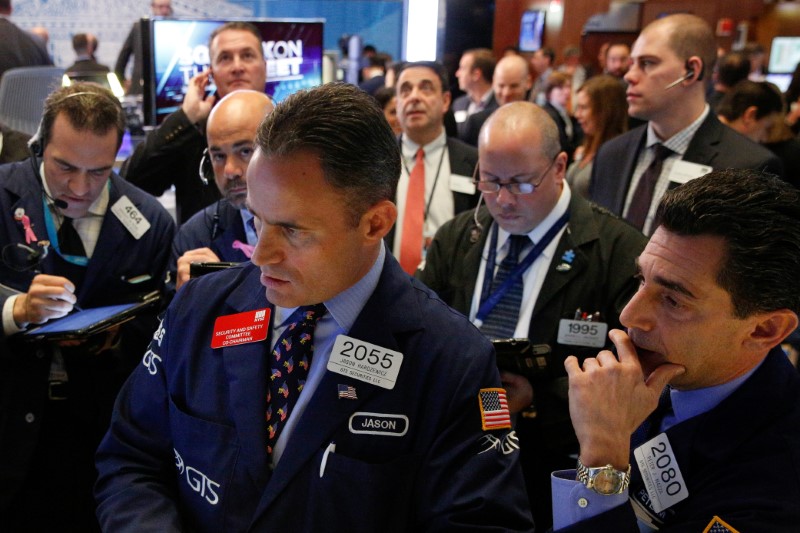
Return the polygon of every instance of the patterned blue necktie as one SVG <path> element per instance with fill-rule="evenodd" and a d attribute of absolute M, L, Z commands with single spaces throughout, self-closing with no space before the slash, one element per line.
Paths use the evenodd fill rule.
<path fill-rule="evenodd" d="M 522 276 L 520 276 L 491 311 L 480 328 L 481 332 L 489 338 L 512 338 L 517 325 L 522 298 L 523 288 Z M 496 291 L 503 283 L 519 262 L 519 257 L 523 247 L 531 242 L 527 235 L 509 235 L 509 251 L 499 266 L 491 287 L 492 291 Z"/>
<path fill-rule="evenodd" d="M 271 455 L 280 433 L 297 401 L 306 381 L 314 349 L 313 340 L 315 326 L 327 310 L 322 303 L 317 305 L 298 307 L 288 320 L 289 324 L 282 334 L 271 354 L 271 373 L 268 385 L 266 419 L 268 432 L 267 439 L 267 451 Z"/>

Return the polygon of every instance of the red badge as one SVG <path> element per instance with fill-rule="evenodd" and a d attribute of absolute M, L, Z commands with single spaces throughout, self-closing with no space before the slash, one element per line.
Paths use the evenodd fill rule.
<path fill-rule="evenodd" d="M 240 313 L 218 317 L 215 322 L 211 344 L 211 348 L 220 348 L 261 341 L 267 338 L 270 314 L 270 309 L 265 309 L 248 311 Z"/>

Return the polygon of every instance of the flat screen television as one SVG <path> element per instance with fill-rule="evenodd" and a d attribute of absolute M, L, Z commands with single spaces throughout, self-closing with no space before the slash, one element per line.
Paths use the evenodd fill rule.
<path fill-rule="evenodd" d="M 143 109 L 145 122 L 150 125 L 159 125 L 167 115 L 180 108 L 189 81 L 193 76 L 207 68 L 210 63 L 208 45 L 209 37 L 215 28 L 231 20 L 245 20 L 255 25 L 262 34 L 262 45 L 267 64 L 267 79 L 265 91 L 278 103 L 294 92 L 320 85 L 322 81 L 323 34 L 324 19 L 232 19 L 228 20 L 184 19 L 141 19 L 143 62 Z M 208 87 L 213 92 L 216 87 Z"/>
<path fill-rule="evenodd" d="M 528 10 L 523 13 L 521 20 L 519 47 L 520 51 L 527 52 L 533 52 L 539 50 L 543 44 L 543 39 L 545 18 L 546 12 L 542 10 Z"/>

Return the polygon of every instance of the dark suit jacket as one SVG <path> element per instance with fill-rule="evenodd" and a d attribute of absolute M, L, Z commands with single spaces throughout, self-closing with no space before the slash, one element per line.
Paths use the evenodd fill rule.
<path fill-rule="evenodd" d="M 480 333 L 415 280 L 406 275 L 388 254 L 378 283 L 347 335 L 404 354 L 394 388 L 389 390 L 330 371 L 325 373 L 288 441 L 286 450 L 273 472 L 269 466 L 264 417 L 269 368 L 265 353 L 270 341 L 213 349 L 209 347 L 216 317 L 271 306 L 259 281 L 260 269 L 250 264 L 192 280 L 177 294 L 146 357 L 122 390 L 109 432 L 98 450 L 98 515 L 105 530 L 119 532 L 179 530 L 178 523 L 195 532 L 254 531 L 315 532 L 319 531 L 386 532 L 415 531 L 533 531 L 515 451 L 487 445 L 507 438 L 508 430 L 482 431 L 477 399 L 480 388 L 500 386 L 491 348 Z M 404 432 L 359 431 L 352 418 L 355 413 L 383 414 L 408 421 Z M 358 399 L 338 399 L 339 384 L 354 386 Z M 332 441 L 336 450 L 324 454 Z"/>
<path fill-rule="evenodd" d="M 0 79 L 6 70 L 20 67 L 53 65 L 52 61 L 45 50 L 26 32 L 19 28 L 7 19 L 0 18 Z"/>
<path fill-rule="evenodd" d="M 472 146 L 477 147 L 480 130 L 484 123 L 496 108 L 491 109 L 485 109 L 475 113 L 468 117 L 460 129 L 459 134 L 459 138 L 464 142 Z"/>
<path fill-rule="evenodd" d="M 690 162 L 711 166 L 714 170 L 733 168 L 739 168 L 763 170 L 782 176 L 783 168 L 779 159 L 768 150 L 721 123 L 711 111 L 690 142 L 683 159 Z M 608 141 L 601 146 L 594 160 L 589 193 L 591 200 L 619 215 L 623 212 L 625 201 L 639 154 L 646 140 L 646 124 Z"/>
<path fill-rule="evenodd" d="M 446 141 L 448 152 L 448 157 L 451 173 L 466 176 L 472 176 L 478 161 L 478 155 L 476 149 L 453 137 L 447 137 Z M 473 195 L 457 192 L 453 192 L 454 205 L 454 215 L 476 207 L 480 193 L 477 192 Z M 384 239 L 391 251 L 394 241 L 394 227 Z M 440 176 L 440 181 L 443 177 L 444 176 Z"/>
<path fill-rule="evenodd" d="M 570 218 L 567 229 L 562 237 L 534 307 L 529 334 L 532 343 L 550 345 L 552 352 L 550 364 L 551 380 L 535 385 L 537 415 L 535 419 L 520 418 L 517 424 L 528 491 L 537 526 L 546 526 L 551 520 L 548 494 L 550 485 L 549 476 L 554 469 L 574 467 L 574 461 L 566 456 L 577 451 L 577 442 L 569 417 L 566 374 L 562 364 L 568 355 L 575 355 L 582 358 L 596 355 L 599 349 L 558 344 L 557 335 L 560 319 L 573 318 L 577 308 L 590 313 L 598 311 L 610 328 L 620 328 L 619 313 L 636 289 L 634 260 L 645 246 L 646 238 L 630 225 L 573 193 L 570 204 Z M 424 270 L 417 272 L 417 277 L 435 291 L 448 305 L 465 314 L 469 313 L 485 243 L 490 233 L 492 219 L 487 207 L 478 210 L 478 219 L 483 227 L 480 237 L 474 244 L 469 237 L 474 227 L 473 212 L 462 213 L 439 230 L 427 253 Z M 568 271 L 557 270 L 568 250 L 576 254 Z"/>
<path fill-rule="evenodd" d="M 30 136 L 24 133 L 0 125 L 0 134 L 2 134 L 2 148 L 0 151 L 0 164 L 8 163 L 17 161 L 21 161 L 30 157 L 30 152 L 27 144 Z"/>
<path fill-rule="evenodd" d="M 105 73 L 110 71 L 109 67 L 98 63 L 92 59 L 82 59 L 84 60 L 79 60 L 65 69 L 65 73 L 94 73 L 98 72 Z"/>
<path fill-rule="evenodd" d="M 463 141 L 473 146 L 477 146 L 477 137 L 480 127 L 485 119 L 490 114 L 500 106 L 493 94 L 483 110 L 479 111 L 468 117 L 463 121 L 458 123 L 458 138 Z M 468 95 L 463 95 L 455 100 L 451 106 L 452 111 L 454 112 L 467 110 L 471 101 Z M 478 114 L 482 114 L 483 118 L 477 125 L 477 131 L 473 132 L 475 125 L 470 126 L 471 130 L 467 131 L 469 119 Z M 474 136 L 474 142 L 471 140 Z"/>
<path fill-rule="evenodd" d="M 194 214 L 221 197 L 214 181 L 209 181 L 208 185 L 204 185 L 199 176 L 198 171 L 203 152 L 207 146 L 205 135 L 205 124 L 191 124 L 183 111 L 180 109 L 167 116 L 160 126 L 148 134 L 144 142 L 139 144 L 132 155 L 123 165 L 120 173 L 127 180 L 155 196 L 159 196 L 174 184 L 176 191 L 176 207 L 178 224 L 182 224 Z"/>
<path fill-rule="evenodd" d="M 660 531 L 676 533 L 704 531 L 714 516 L 718 516 L 737 531 L 761 533 L 796 533 L 800 522 L 800 388 L 800 379 L 782 351 L 777 347 L 771 351 L 762 365 L 730 396 L 712 410 L 671 427 L 666 432 L 689 493 L 689 497 L 659 514 L 666 525 L 661 526 Z M 639 533 L 632 506 L 627 503 L 567 528 L 558 529 L 558 533 Z M 636 461 L 631 456 L 633 496 L 642 485 Z"/>

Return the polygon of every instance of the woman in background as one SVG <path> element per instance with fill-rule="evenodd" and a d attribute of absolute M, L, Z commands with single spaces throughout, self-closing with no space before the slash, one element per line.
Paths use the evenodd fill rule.
<path fill-rule="evenodd" d="M 401 128 L 397 118 L 396 105 L 396 93 L 394 87 L 382 87 L 375 92 L 374 96 L 378 102 L 386 118 L 395 134 L 398 135 L 401 133 Z"/>
<path fill-rule="evenodd" d="M 588 198 L 593 159 L 601 144 L 627 131 L 628 118 L 625 89 L 618 79 L 608 75 L 599 75 L 589 79 L 578 90 L 574 107 L 574 114 L 583 131 L 583 144 L 576 149 L 573 163 L 569 166 L 566 178 L 572 190 L 584 197 Z"/>

